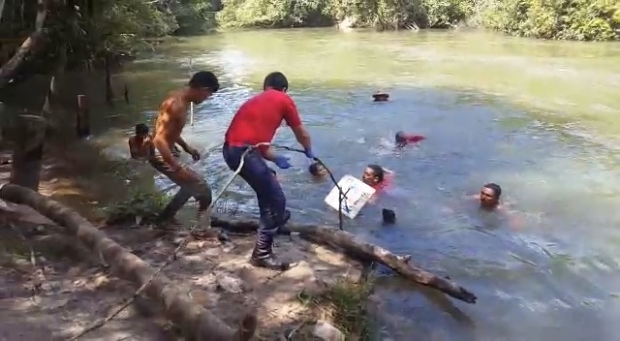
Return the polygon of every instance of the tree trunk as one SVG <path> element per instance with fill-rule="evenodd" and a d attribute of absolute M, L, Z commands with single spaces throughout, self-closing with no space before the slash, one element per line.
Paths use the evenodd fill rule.
<path fill-rule="evenodd" d="M 38 51 L 43 43 L 43 27 L 47 14 L 48 0 L 38 0 L 37 14 L 35 22 L 35 30 L 23 43 L 11 59 L 0 68 L 0 88 L 5 86 L 10 82 L 17 72 L 21 64 L 29 53 Z M 22 7 L 25 2 L 22 2 Z"/>
<path fill-rule="evenodd" d="M 5 5 L 5 0 L 0 0 L 0 19 L 2 18 L 3 12 Z"/>
<path fill-rule="evenodd" d="M 129 281 L 137 288 L 145 285 L 155 272 L 148 264 L 116 243 L 82 217 L 59 203 L 23 187 L 8 184 L 0 187 L 0 198 L 12 202 L 29 206 L 66 229 L 71 235 L 75 236 L 93 252 L 99 254 L 112 268 L 120 277 Z M 212 313 L 193 301 L 186 295 L 177 291 L 174 284 L 161 273 L 146 288 L 145 295 L 162 306 L 167 317 L 177 325 L 188 338 L 199 341 L 217 340 L 232 341 L 250 340 L 254 334 L 257 322 L 255 316 L 251 314 L 245 315 L 238 329 L 231 328 Z"/>
<path fill-rule="evenodd" d="M 302 238 L 328 246 L 341 248 L 360 258 L 380 263 L 392 269 L 407 280 L 439 290 L 450 296 L 474 305 L 477 299 L 475 295 L 464 288 L 459 286 L 448 278 L 441 277 L 419 268 L 409 262 L 411 256 L 398 256 L 383 248 L 360 240 L 350 233 L 326 226 L 308 225 L 301 225 L 288 223 L 285 228 L 290 231 L 299 233 Z M 254 232 L 258 227 L 258 222 L 253 220 L 224 220 L 213 217 L 211 222 L 213 227 L 220 227 L 232 232 L 245 233 Z"/>
<path fill-rule="evenodd" d="M 10 82 L 17 72 L 20 66 L 30 52 L 39 50 L 44 41 L 43 33 L 36 31 L 30 35 L 22 44 L 10 60 L 3 65 L 0 69 L 0 87 L 4 87 Z"/>
<path fill-rule="evenodd" d="M 42 116 L 21 114 L 17 116 L 15 124 L 9 130 L 7 138 L 15 144 L 12 160 L 12 168 L 10 178 L 10 183 L 28 188 L 38 192 L 45 136 L 47 125 L 46 121 Z"/>

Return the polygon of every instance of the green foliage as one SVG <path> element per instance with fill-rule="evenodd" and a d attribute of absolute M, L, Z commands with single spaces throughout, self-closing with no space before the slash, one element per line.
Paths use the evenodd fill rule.
<path fill-rule="evenodd" d="M 161 211 L 167 202 L 168 198 L 162 192 L 150 192 L 140 189 L 136 189 L 131 191 L 128 199 L 120 202 L 115 203 L 105 208 L 105 210 L 108 224 L 133 222 L 137 218 L 153 218 Z"/>
<path fill-rule="evenodd" d="M 324 26 L 332 23 L 326 12 L 326 7 L 328 4 L 328 0 L 223 0 L 224 9 L 218 13 L 217 18 L 221 26 L 230 28 L 253 27 L 270 28 L 312 26 Z"/>
<path fill-rule="evenodd" d="M 180 0 L 171 4 L 170 9 L 174 15 L 179 28 L 175 32 L 176 34 L 185 35 L 208 33 L 217 27 L 215 15 L 215 11 L 213 11 L 212 4 L 203 0 Z"/>
<path fill-rule="evenodd" d="M 373 282 L 371 276 L 366 276 L 358 282 L 354 282 L 348 279 L 338 280 L 325 291 L 317 295 L 310 295 L 305 292 L 301 292 L 298 296 L 299 301 L 303 304 L 311 304 L 323 313 L 319 315 L 331 315 L 329 320 L 333 322 L 335 326 L 345 334 L 346 339 L 365 340 L 374 340 L 375 331 L 375 327 L 372 316 L 368 313 L 367 306 L 368 300 L 373 291 Z"/>
<path fill-rule="evenodd" d="M 483 15 L 483 24 L 487 27 L 513 35 L 546 39 L 554 39 L 599 41 L 620 39 L 620 1 L 615 0 L 504 0 L 486 6 Z"/>

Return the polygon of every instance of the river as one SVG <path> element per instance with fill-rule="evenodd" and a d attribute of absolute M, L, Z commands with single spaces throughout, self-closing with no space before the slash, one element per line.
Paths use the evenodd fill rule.
<path fill-rule="evenodd" d="M 264 75 L 278 69 L 289 76 L 290 91 L 313 137 L 316 152 L 338 177 L 347 174 L 360 175 L 367 163 L 377 163 L 395 171 L 400 198 L 378 203 L 397 212 L 398 224 L 388 227 L 381 226 L 377 207 L 370 207 L 355 221 L 346 220 L 344 228 L 395 251 L 411 254 L 419 265 L 450 277 L 479 296 L 476 306 L 447 300 L 440 295 L 407 285 L 380 268 L 378 289 L 386 331 L 394 340 L 616 340 L 620 329 L 620 302 L 616 296 L 620 282 L 620 171 L 617 147 L 620 135 L 620 44 L 549 42 L 473 32 L 402 32 L 398 33 L 340 32 L 329 29 L 236 32 L 184 39 L 162 47 L 154 56 L 133 63 L 122 76 L 129 81 L 132 99 L 129 111 L 136 123 L 152 117 L 162 96 L 169 90 L 188 81 L 190 57 L 193 69 L 209 69 L 217 72 L 224 89 L 196 109 L 194 126 L 185 130 L 186 139 L 209 155 L 192 167 L 202 172 L 215 187 L 231 174 L 222 161 L 219 146 L 228 123 L 238 106 L 260 88 Z M 291 154 L 294 169 L 278 172 L 296 221 L 337 223 L 336 215 L 322 202 L 332 185 L 309 180 L 305 156 Z M 500 183 L 506 200 L 520 223 L 512 225 L 496 217 L 483 216 L 465 196 L 475 194 L 486 181 Z M 389 146 L 395 132 L 401 130 L 427 135 L 423 143 L 397 154 Z M 255 215 L 255 200 L 250 188 L 236 181 L 230 190 L 244 212 Z M 371 94 L 379 88 L 392 95 L 388 103 L 371 103 Z M 292 133 L 284 128 L 277 134 L 277 143 L 295 145 Z M 128 135 L 132 127 L 106 136 Z"/>

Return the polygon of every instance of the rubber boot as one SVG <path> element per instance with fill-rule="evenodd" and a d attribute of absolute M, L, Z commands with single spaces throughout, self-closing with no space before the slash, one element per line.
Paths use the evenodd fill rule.
<path fill-rule="evenodd" d="M 264 233 L 263 233 L 258 236 L 258 239 L 250 260 L 250 264 L 257 267 L 267 268 L 267 269 L 279 271 L 287 271 L 290 267 L 290 263 L 284 262 L 277 260 L 273 253 L 272 247 L 273 241 L 273 237 Z"/>

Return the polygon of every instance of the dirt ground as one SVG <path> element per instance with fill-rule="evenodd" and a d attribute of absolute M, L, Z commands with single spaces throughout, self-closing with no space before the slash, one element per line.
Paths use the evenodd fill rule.
<path fill-rule="evenodd" d="M 127 282 L 114 277 L 100 261 L 73 239 L 60 234 L 61 228 L 26 207 L 5 203 L 0 211 L 0 316 L 0 340 L 63 340 L 97 320 L 103 318 L 132 295 L 135 289 Z M 227 248 L 204 241 L 192 241 L 183 250 L 178 258 L 163 273 L 178 284 L 178 288 L 232 326 L 238 324 L 243 313 L 257 308 L 259 319 L 258 340 L 277 340 L 281 333 L 306 321 L 317 318 L 316 313 L 303 299 L 302 291 L 317 294 L 339 279 L 359 280 L 362 275 L 362 266 L 338 253 L 294 237 L 278 237 L 274 250 L 279 257 L 296 262 L 294 268 L 282 273 L 252 267 L 247 263 L 255 240 L 252 236 L 233 236 L 234 248 Z M 61 153 L 48 153 L 42 177 L 41 192 L 77 209 L 80 213 L 89 212 L 98 205 L 99 200 L 112 200 L 105 191 L 119 193 L 119 174 L 93 178 L 91 174 L 98 174 L 92 160 L 82 159 L 65 150 Z M 177 340 L 177 335 L 161 316 L 156 306 L 145 300 L 138 300 L 132 306 L 101 328 L 84 336 L 80 340 Z M 155 267 L 162 263 L 184 236 L 184 231 L 163 234 L 146 227 L 112 227 L 100 225 L 110 237 Z M 8 178 L 8 165 L 0 167 L 0 184 Z"/>

